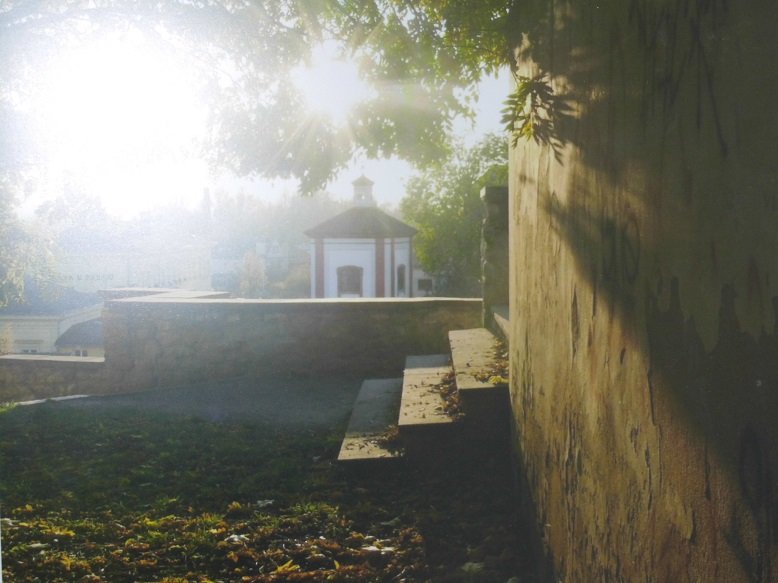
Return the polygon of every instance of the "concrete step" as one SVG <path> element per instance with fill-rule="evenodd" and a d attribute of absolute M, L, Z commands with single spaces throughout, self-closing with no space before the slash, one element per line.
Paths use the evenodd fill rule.
<path fill-rule="evenodd" d="M 398 425 L 403 434 L 415 433 L 456 423 L 458 417 L 455 405 L 458 399 L 455 395 L 443 395 L 446 390 L 455 390 L 453 383 L 453 371 L 448 354 L 411 356 L 406 357 Z"/>
<path fill-rule="evenodd" d="M 503 372 L 500 365 L 503 361 L 501 343 L 491 332 L 484 328 L 463 330 L 455 330 L 448 332 L 452 353 L 452 361 L 461 402 L 469 425 L 501 432 L 506 427 L 510 407 L 508 385 L 502 374 L 494 374 Z"/>
<path fill-rule="evenodd" d="M 501 346 L 499 340 L 488 330 L 484 328 L 463 330 L 453 330 L 448 333 L 452 352 L 452 358 L 458 390 L 464 394 L 486 391 L 504 390 L 508 384 L 504 382 L 493 382 L 492 379 L 501 359 Z"/>
<path fill-rule="evenodd" d="M 355 402 L 343 442 L 338 457 L 338 461 L 350 462 L 400 458 L 404 455 L 404 450 L 399 442 L 396 428 L 403 382 L 401 378 L 395 379 L 370 379 L 363 381 Z"/>

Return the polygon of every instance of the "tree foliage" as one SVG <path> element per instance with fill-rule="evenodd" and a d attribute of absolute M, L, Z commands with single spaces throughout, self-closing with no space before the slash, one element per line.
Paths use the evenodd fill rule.
<path fill-rule="evenodd" d="M 245 249 L 253 248 L 260 239 L 270 239 L 285 245 L 294 246 L 307 245 L 309 240 L 303 232 L 349 207 L 349 203 L 334 199 L 324 191 L 308 197 L 289 196 L 277 201 L 266 201 L 256 196 L 245 194 L 230 195 L 225 193 L 217 193 L 214 198 L 210 230 L 213 240 L 224 247 L 226 254 L 242 253 Z"/>
<path fill-rule="evenodd" d="M 24 224 L 15 213 L 15 198 L 12 186 L 7 178 L 0 175 L 0 309 L 10 303 L 23 301 L 25 294 L 25 286 L 31 279 L 39 283 L 50 273 L 51 265 L 50 247 L 44 232 L 32 225 Z"/>
<path fill-rule="evenodd" d="M 202 83 L 197 89 L 211 104 L 211 141 L 205 148 L 214 163 L 238 173 L 298 178 L 304 192 L 315 192 L 358 153 L 377 158 L 395 155 L 422 165 L 437 163 L 448 155 L 450 123 L 455 116 L 468 115 L 477 82 L 509 61 L 507 37 L 513 2 L 495 0 L 279 0 L 272 2 L 245 2 L 241 0 L 201 0 L 142 3 L 126 0 L 39 2 L 35 0 L 10 0 L 0 10 L 0 63 L 5 73 L 0 95 L 0 118 L 14 118 L 0 129 L 0 171 L 29 163 L 36 157 L 35 141 L 19 138 L 20 128 L 29 130 L 23 104 L 27 85 L 35 83 L 38 67 L 63 47 L 82 44 L 106 34 L 136 30 L 162 50 L 184 55 L 200 69 Z M 326 119 L 305 114 L 300 95 L 289 77 L 294 67 L 308 61 L 324 41 L 336 43 L 341 53 L 356 59 L 362 76 L 377 87 L 377 95 L 353 110 L 347 127 L 336 127 Z"/>
<path fill-rule="evenodd" d="M 258 197 L 244 194 L 232 195 L 216 192 L 208 231 L 216 246 L 216 255 L 224 259 L 244 258 L 233 290 L 229 283 L 223 288 L 244 297 L 309 297 L 310 292 L 308 247 L 310 242 L 304 231 L 347 209 L 350 203 L 334 199 L 324 191 L 307 197 L 291 195 L 274 202 L 265 201 Z M 259 271 L 253 259 L 261 261 L 252 250 L 269 245 L 277 245 L 284 257 L 276 261 L 269 260 Z M 259 281 L 252 287 L 245 281 Z"/>
<path fill-rule="evenodd" d="M 265 265 L 261 257 L 255 251 L 251 251 L 245 254 L 239 276 L 239 289 L 240 297 L 247 298 L 261 298 L 267 284 L 267 279 Z"/>
<path fill-rule="evenodd" d="M 429 170 L 409 180 L 406 197 L 401 202 L 402 216 L 418 229 L 414 245 L 421 265 L 425 271 L 437 279 L 437 294 L 456 296 L 480 296 L 481 267 L 480 262 L 480 230 L 484 212 L 479 192 L 484 186 L 501 185 L 507 183 L 507 165 L 508 147 L 507 138 L 491 134 L 470 149 L 459 146 L 450 161 L 441 167 Z"/>

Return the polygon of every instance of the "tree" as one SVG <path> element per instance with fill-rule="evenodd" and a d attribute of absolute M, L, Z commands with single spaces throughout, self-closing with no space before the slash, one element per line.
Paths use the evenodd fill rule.
<path fill-rule="evenodd" d="M 227 290 L 245 297 L 274 297 L 279 298 L 308 297 L 310 293 L 308 248 L 310 241 L 304 231 L 349 207 L 348 203 L 334 199 L 327 193 L 321 192 L 307 197 L 289 196 L 277 202 L 268 202 L 246 194 L 231 195 L 216 193 L 209 234 L 216 245 L 216 253 L 220 258 L 228 260 L 246 256 L 247 252 L 269 244 L 278 245 L 281 251 L 278 261 L 269 260 L 262 270 L 261 283 L 248 292 L 241 281 L 252 274 L 249 262 L 244 259 L 243 265 L 234 285 L 220 284 Z"/>
<path fill-rule="evenodd" d="M 0 59 L 5 81 L 0 96 L 0 113 L 11 115 L 17 122 L 0 128 L 0 166 L 30 162 L 36 155 L 35 140 L 22 140 L 7 130 L 23 124 L 28 113 L 20 106 L 42 63 L 64 46 L 85 43 L 106 34 L 137 31 L 159 47 L 160 51 L 185 54 L 200 67 L 202 92 L 210 101 L 213 141 L 205 146 L 214 163 L 242 174 L 260 174 L 272 177 L 296 177 L 306 193 L 319 189 L 358 152 L 373 158 L 396 156 L 424 165 L 439 163 L 448 153 L 452 117 L 468 114 L 477 82 L 511 60 L 507 35 L 515 15 L 514 2 L 501 0 L 279 0 L 272 2 L 245 2 L 241 0 L 201 0 L 142 3 L 126 0 L 43 3 L 31 0 L 10 0 L 0 11 Z M 335 127 L 329 120 L 305 115 L 290 75 L 294 67 L 306 62 L 324 41 L 336 43 L 341 53 L 357 59 L 362 76 L 379 88 L 377 96 L 355 109 L 346 128 Z"/>
<path fill-rule="evenodd" d="M 401 212 L 404 218 L 418 229 L 414 244 L 417 255 L 423 269 L 437 279 L 437 294 L 456 296 L 481 296 L 480 233 L 483 211 L 480 192 L 484 186 L 501 185 L 507 183 L 507 165 L 508 147 L 507 138 L 491 134 L 470 149 L 459 146 L 450 161 L 441 167 L 427 171 L 409 180 L 406 197 L 401 201 Z"/>
<path fill-rule="evenodd" d="M 31 279 L 40 280 L 50 267 L 50 259 L 46 246 L 42 244 L 43 238 L 40 233 L 19 221 L 15 215 L 13 207 L 9 204 L 4 204 L 0 195 L 0 309 L 10 302 L 18 302 L 23 300 L 26 283 Z"/>
<path fill-rule="evenodd" d="M 240 297 L 249 298 L 262 298 L 267 282 L 264 262 L 255 252 L 251 251 L 245 254 L 242 267 L 238 276 L 239 280 L 239 293 Z"/>

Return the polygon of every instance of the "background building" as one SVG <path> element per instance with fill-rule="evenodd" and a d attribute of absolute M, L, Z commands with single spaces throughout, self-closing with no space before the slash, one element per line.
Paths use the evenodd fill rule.
<path fill-rule="evenodd" d="M 354 190 L 353 207 L 310 229 L 306 233 L 311 239 L 311 296 L 319 298 L 344 297 L 407 297 L 415 295 L 411 285 L 414 281 L 412 239 L 417 230 L 377 208 L 372 193 L 373 182 L 362 176 L 353 182 Z"/>
<path fill-rule="evenodd" d="M 28 283 L 26 287 L 26 298 L 24 303 L 16 302 L 0 309 L 0 353 L 35 354 L 58 354 L 57 342 L 73 326 L 100 318 L 103 304 L 97 295 L 79 292 L 59 286 L 52 286 L 42 289 Z M 86 349 L 89 356 L 99 356 L 96 345 L 78 347 L 79 355 Z"/>
<path fill-rule="evenodd" d="M 56 349 L 58 354 L 69 356 L 78 356 L 85 357 L 89 356 L 98 357 L 104 357 L 105 353 L 102 329 L 102 320 L 98 318 L 76 324 L 67 329 L 55 342 Z"/>

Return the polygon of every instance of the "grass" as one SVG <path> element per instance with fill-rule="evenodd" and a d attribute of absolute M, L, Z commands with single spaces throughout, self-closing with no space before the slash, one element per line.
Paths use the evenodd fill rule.
<path fill-rule="evenodd" d="M 422 467 L 402 466 L 356 474 L 333 463 L 339 444 L 339 433 L 281 431 L 257 423 L 223 423 L 130 410 L 94 412 L 50 403 L 0 410 L 0 501 L 2 513 L 3 573 L 6 582 L 164 582 L 168 583 L 310 581 L 483 581 L 532 580 L 523 575 L 523 545 L 510 509 L 516 506 L 504 458 L 477 456 L 439 456 L 437 462 Z"/>

